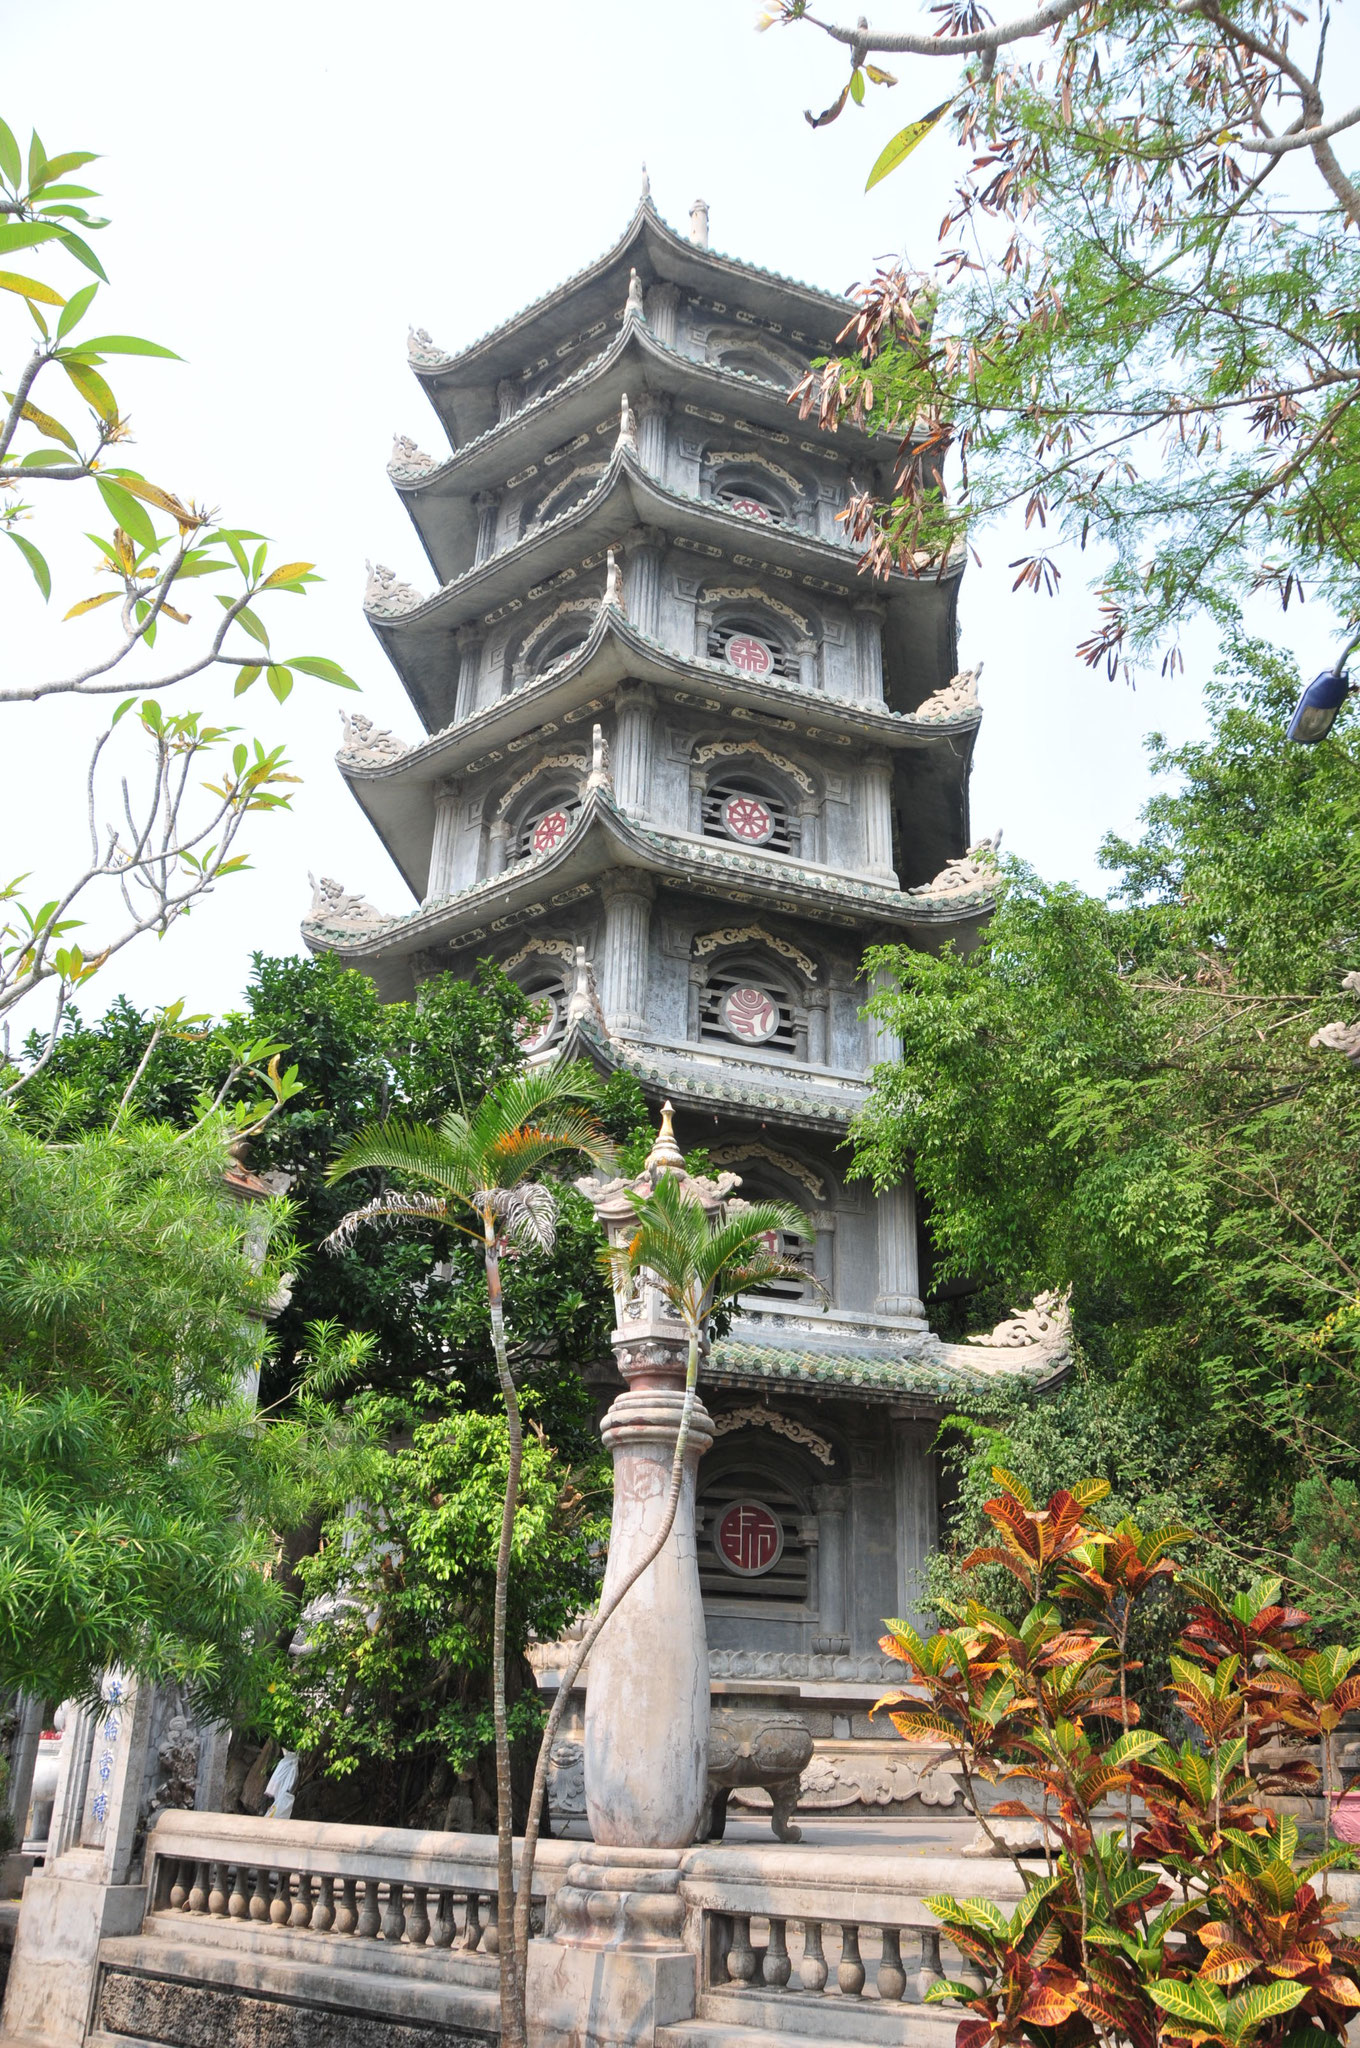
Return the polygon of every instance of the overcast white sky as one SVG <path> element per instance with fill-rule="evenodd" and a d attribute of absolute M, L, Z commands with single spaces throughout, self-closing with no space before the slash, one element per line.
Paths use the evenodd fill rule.
<path fill-rule="evenodd" d="M 866 198 L 865 170 L 890 132 L 939 98 L 941 67 L 904 67 L 902 85 L 814 135 L 801 116 L 839 90 L 841 58 L 811 29 L 754 35 L 752 0 L 535 0 L 499 7 L 466 0 L 236 0 L 228 10 L 144 0 L 126 26 L 93 0 L 7 9 L 5 117 L 24 140 L 35 121 L 49 152 L 88 146 L 105 157 L 90 173 L 115 224 L 97 239 L 111 281 L 95 330 L 142 332 L 181 351 L 183 365 L 119 364 L 115 387 L 139 434 L 133 466 L 276 540 L 280 559 L 313 558 L 328 580 L 305 599 L 275 600 L 278 643 L 339 658 L 364 685 L 363 710 L 412 738 L 418 725 L 360 612 L 366 555 L 428 589 L 432 575 L 384 473 L 394 430 L 442 451 L 435 420 L 405 364 L 408 323 L 456 349 L 609 247 L 634 208 L 644 158 L 662 214 L 681 226 L 696 195 L 709 199 L 715 248 L 826 286 L 846 288 L 895 249 L 928 263 L 956 163 L 949 138 L 936 134 L 904 169 Z M 1092 611 L 1075 563 L 1058 602 L 1011 594 L 1007 563 L 1033 544 L 1003 531 L 985 536 L 962 593 L 963 659 L 986 662 L 972 817 L 1046 872 L 1096 886 L 1095 847 L 1107 828 L 1130 829 L 1148 789 L 1140 739 L 1153 726 L 1180 736 L 1199 729 L 1198 682 L 1215 657 L 1207 634 L 1187 642 L 1187 675 L 1130 689 L 1087 671 L 1073 654 Z M 191 1008 L 222 1007 L 241 990 L 251 950 L 296 951 L 310 866 L 395 909 L 410 899 L 333 769 L 341 693 L 309 683 L 280 712 L 259 684 L 242 706 L 247 728 L 286 742 L 305 780 L 292 816 L 258 823 L 254 873 L 234 880 L 164 943 L 143 941 L 86 991 L 87 1012 L 123 988 L 143 1004 L 188 996 Z M 57 702 L 0 712 L 0 871 L 62 880 L 79 854 L 86 707 Z M 47 615 L 14 549 L 0 550 L 5 668 L 48 674 L 100 640 L 100 617 L 59 626 L 66 605 L 90 591 L 92 509 L 52 490 L 45 534 L 66 524 L 78 537 L 50 550 L 59 580 Z M 1284 626 L 1309 674 L 1331 653 L 1327 619 L 1308 610 Z M 23 330 L 1 327 L 10 373 Z"/>

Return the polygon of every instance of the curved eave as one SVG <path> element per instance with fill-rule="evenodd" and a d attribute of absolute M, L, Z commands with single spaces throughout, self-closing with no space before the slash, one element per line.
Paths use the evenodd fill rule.
<path fill-rule="evenodd" d="M 451 897 L 421 904 L 405 916 L 359 931 L 303 921 L 303 938 L 314 951 L 329 951 L 355 967 L 407 959 L 421 950 L 475 943 L 470 934 L 488 921 L 547 913 L 561 894 L 583 883 L 593 884 L 607 868 L 622 866 L 645 870 L 667 884 L 708 888 L 719 882 L 734 900 L 746 899 L 815 923 L 835 922 L 861 931 L 867 938 L 900 936 L 930 947 L 946 936 L 964 937 L 973 933 L 995 905 L 990 891 L 936 898 L 915 895 L 779 855 L 732 851 L 700 838 L 646 828 L 620 812 L 608 793 L 588 792 L 573 830 L 555 852 L 544 858 L 522 862 Z"/>
<path fill-rule="evenodd" d="M 618 242 L 609 251 L 465 349 L 436 364 L 412 363 L 412 368 L 453 441 L 462 442 L 481 434 L 496 418 L 495 387 L 502 377 L 520 373 L 528 356 L 593 317 L 616 313 L 627 285 L 626 268 L 637 267 L 646 282 L 668 282 L 693 291 L 717 290 L 732 308 L 768 316 L 773 299 L 788 317 L 808 328 L 810 353 L 828 349 L 854 308 L 845 298 L 692 244 L 664 223 L 649 199 L 643 199 Z"/>
<path fill-rule="evenodd" d="M 790 1340 L 754 1343 L 731 1337 L 716 1341 L 701 1376 L 715 1384 L 742 1389 L 766 1389 L 774 1382 L 784 1391 L 821 1399 L 852 1395 L 858 1404 L 866 1400 L 888 1403 L 905 1413 L 934 1417 L 982 1396 L 997 1377 L 1029 1383 L 1037 1391 L 1046 1391 L 1065 1377 L 1070 1362 L 1066 1355 L 1049 1354 L 1022 1364 L 1026 1354 L 1017 1350 L 1004 1364 L 980 1369 L 976 1350 L 930 1338 L 896 1350 L 882 1345 L 846 1346 L 798 1344 Z"/>
<path fill-rule="evenodd" d="M 628 318 L 611 344 L 582 368 L 507 419 L 492 426 L 431 470 L 393 474 L 390 479 L 414 524 L 429 561 L 443 583 L 463 574 L 473 561 L 478 519 L 470 501 L 475 492 L 503 487 L 507 475 L 517 474 L 582 433 L 594 431 L 602 417 L 616 418 L 624 389 L 635 401 L 643 389 L 725 406 L 734 418 L 746 419 L 784 434 L 810 436 L 811 431 L 791 412 L 787 388 L 746 374 L 703 363 L 661 343 L 645 325 Z M 901 438 L 845 425 L 834 438 L 846 462 L 872 463 L 896 453 Z"/>
<path fill-rule="evenodd" d="M 435 813 L 434 783 L 519 750 L 527 738 L 588 737 L 591 702 L 626 680 L 651 683 L 663 697 L 708 700 L 802 723 L 802 739 L 839 748 L 851 743 L 880 746 L 915 756 L 919 764 L 915 812 L 923 831 L 919 851 L 925 872 L 936 871 L 963 846 L 952 824 L 966 795 L 969 766 L 982 714 L 977 710 L 936 720 L 916 719 L 788 684 L 745 677 L 721 664 L 679 656 L 641 634 L 614 607 L 602 607 L 583 646 L 556 673 L 505 697 L 459 725 L 446 728 L 394 760 L 368 763 L 339 756 L 337 763 L 354 796 L 414 893 L 422 897 L 427 889 Z"/>
<path fill-rule="evenodd" d="M 393 617 L 366 614 L 428 732 L 449 724 L 453 714 L 457 671 L 453 635 L 464 623 L 489 622 L 503 604 L 522 610 L 525 587 L 539 591 L 591 553 L 601 554 L 635 524 L 658 528 L 670 541 L 727 542 L 727 556 L 745 555 L 745 568 L 774 573 L 792 595 L 799 577 L 813 586 L 812 605 L 829 594 L 848 603 L 868 593 L 888 602 L 887 640 L 894 685 L 907 709 L 941 687 L 954 671 L 956 596 L 963 563 L 959 556 L 942 575 L 914 579 L 894 571 L 885 582 L 865 583 L 854 551 L 789 528 L 759 525 L 710 501 L 672 493 L 647 474 L 631 451 L 616 449 L 598 486 L 579 504 L 516 545 L 472 569 L 423 602 Z"/>

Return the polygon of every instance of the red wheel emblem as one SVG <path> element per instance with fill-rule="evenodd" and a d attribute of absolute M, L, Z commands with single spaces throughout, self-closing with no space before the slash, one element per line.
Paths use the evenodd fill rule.
<path fill-rule="evenodd" d="M 772 516 L 770 508 L 756 498 L 745 496 L 731 498 L 727 501 L 731 510 L 740 514 L 768 523 Z"/>
<path fill-rule="evenodd" d="M 533 828 L 530 841 L 531 851 L 535 853 L 546 853 L 558 846 L 567 834 L 570 823 L 568 813 L 562 809 L 553 809 L 545 814 Z"/>
<path fill-rule="evenodd" d="M 760 676 L 773 673 L 775 655 L 768 644 L 750 634 L 735 634 L 726 644 L 725 655 L 728 663 L 743 673 Z"/>
<path fill-rule="evenodd" d="M 547 1045 L 554 1033 L 558 1019 L 558 1004 L 550 992 L 530 997 L 535 1004 L 547 1004 L 547 1014 L 541 1022 L 535 1022 L 531 1019 L 523 1019 L 515 1028 L 515 1034 L 521 1050 L 527 1055 L 535 1053 Z"/>
<path fill-rule="evenodd" d="M 778 1004 L 764 989 L 745 987 L 730 990 L 723 1000 L 721 1008 L 724 1023 L 733 1037 L 757 1044 L 769 1039 L 779 1027 L 780 1018 Z"/>
<path fill-rule="evenodd" d="M 762 844 L 772 838 L 775 819 L 765 804 L 756 797 L 742 794 L 729 797 L 722 806 L 721 817 L 724 828 L 733 838 L 752 844 Z"/>
<path fill-rule="evenodd" d="M 782 1554 L 784 1539 L 782 1525 L 777 1516 L 763 1503 L 749 1500 L 734 1503 L 722 1515 L 716 1533 L 716 1549 L 725 1567 L 739 1576 L 759 1576 L 771 1570 Z"/>

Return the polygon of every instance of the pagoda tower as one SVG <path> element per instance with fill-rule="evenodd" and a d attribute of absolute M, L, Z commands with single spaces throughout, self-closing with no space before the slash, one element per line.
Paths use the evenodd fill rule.
<path fill-rule="evenodd" d="M 876 1677 L 881 1619 L 916 1607 L 915 1577 L 936 1531 L 935 1420 L 984 1369 L 1055 1370 L 1058 1323 L 978 1349 L 941 1344 L 926 1328 L 920 1276 L 926 1252 L 910 1183 L 879 1196 L 847 1177 L 846 1128 L 891 1040 L 864 1015 L 863 955 L 874 942 L 969 945 L 993 901 L 990 865 L 969 855 L 968 777 L 980 717 L 974 677 L 956 674 L 960 557 L 941 573 L 868 580 L 838 518 L 853 490 L 889 486 L 898 443 L 849 424 L 832 434 L 800 418 L 788 395 L 812 359 L 834 351 L 849 302 L 711 250 L 704 204 L 678 236 L 645 198 L 611 252 L 457 355 L 412 332 L 409 360 L 451 451 L 431 456 L 401 437 L 388 467 L 437 584 L 428 597 L 381 566 L 371 571 L 364 607 L 424 731 L 411 745 L 352 717 L 339 767 L 418 901 L 391 918 L 323 879 L 303 933 L 401 999 L 429 976 L 492 957 L 546 1008 L 530 1054 L 570 1052 L 634 1073 L 652 1104 L 673 1103 L 678 1141 L 741 1175 L 744 1194 L 792 1199 L 810 1215 L 810 1234 L 790 1247 L 809 1277 L 750 1299 L 705 1366 L 704 1393 L 719 1435 L 700 1468 L 701 1570 L 713 1671 Z"/>

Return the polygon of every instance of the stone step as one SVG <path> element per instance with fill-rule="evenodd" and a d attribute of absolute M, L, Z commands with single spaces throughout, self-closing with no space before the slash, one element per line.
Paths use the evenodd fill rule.
<path fill-rule="evenodd" d="M 707 1992 L 700 1995 L 698 2017 L 657 2031 L 657 2048 L 805 2048 L 809 2039 L 838 2044 L 838 2048 L 952 2048 L 960 2014 L 957 2009 L 820 1994 L 752 1992 Z"/>
<path fill-rule="evenodd" d="M 96 2029 L 87 2034 L 83 2048 L 164 2048 L 164 2044 L 153 2042 L 145 2038 Z"/>

